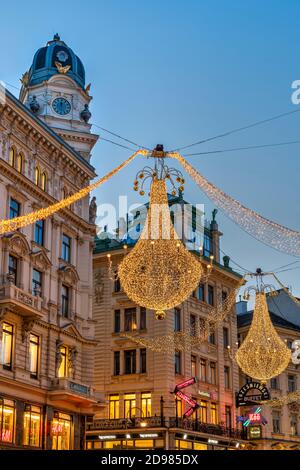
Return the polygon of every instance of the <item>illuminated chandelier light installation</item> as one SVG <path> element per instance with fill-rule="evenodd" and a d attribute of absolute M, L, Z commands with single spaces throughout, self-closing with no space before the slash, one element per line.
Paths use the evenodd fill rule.
<path fill-rule="evenodd" d="M 176 233 L 172 224 L 169 210 L 165 177 L 158 179 L 158 173 L 154 171 L 150 196 L 150 203 L 145 225 L 139 240 L 131 251 L 121 262 L 118 269 L 118 275 L 124 290 L 129 298 L 139 305 L 155 311 L 156 318 L 162 320 L 165 316 L 165 311 L 183 302 L 197 287 L 201 278 L 203 271 L 201 263 L 184 246 Z"/>
<path fill-rule="evenodd" d="M 247 375 L 264 383 L 273 377 L 277 376 L 286 369 L 291 359 L 291 353 L 287 346 L 280 338 L 273 325 L 269 314 L 266 297 L 266 289 L 268 286 L 263 285 L 261 270 L 257 270 L 257 282 L 255 307 L 251 325 L 247 335 L 237 352 L 235 358 L 242 371 Z"/>
<path fill-rule="evenodd" d="M 300 401 L 300 390 L 296 390 L 295 392 L 291 392 L 286 395 L 278 397 L 275 398 L 267 401 L 263 401 L 262 404 L 267 405 L 273 408 L 280 407 L 290 404 L 297 403 Z"/>
<path fill-rule="evenodd" d="M 235 290 L 234 288 L 225 301 L 220 297 L 217 306 L 211 310 L 206 318 L 201 318 L 201 320 L 196 323 L 194 334 L 180 331 L 165 335 L 162 335 L 150 338 L 138 336 L 128 333 L 124 333 L 122 336 L 143 347 L 159 353 L 171 353 L 175 351 L 183 351 L 188 352 L 200 348 L 204 343 L 208 341 L 209 336 L 216 330 L 218 326 L 226 317 L 231 311 L 236 301 L 236 297 L 240 288 L 246 280 L 243 278 Z"/>
<path fill-rule="evenodd" d="M 138 154 L 147 155 L 149 151 L 143 150 L 138 150 L 126 160 L 117 167 L 111 171 L 94 183 L 82 189 L 70 196 L 60 201 L 49 206 L 27 214 L 26 215 L 7 220 L 0 220 L 0 235 L 14 231 L 18 229 L 34 223 L 39 220 L 42 220 L 67 207 L 86 196 L 92 191 L 97 188 L 117 173 L 133 160 Z"/>
<path fill-rule="evenodd" d="M 293 230 L 269 220 L 263 217 L 254 211 L 245 207 L 239 202 L 215 186 L 205 178 L 179 154 L 175 152 L 170 152 L 168 156 L 174 158 L 181 163 L 183 167 L 194 180 L 201 189 L 206 193 L 207 197 L 231 219 L 245 231 L 258 240 L 279 251 L 295 256 L 300 256 L 300 232 Z"/>

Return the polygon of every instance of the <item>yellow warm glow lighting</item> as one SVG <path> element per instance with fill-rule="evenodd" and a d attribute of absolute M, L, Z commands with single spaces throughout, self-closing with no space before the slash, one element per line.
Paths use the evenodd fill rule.
<path fill-rule="evenodd" d="M 251 325 L 247 335 L 236 354 L 236 359 L 239 366 L 245 374 L 264 383 L 273 377 L 277 376 L 287 368 L 291 358 L 291 353 L 284 342 L 277 333 L 270 319 L 265 292 L 257 292 L 254 312 Z"/>
<path fill-rule="evenodd" d="M 152 182 L 149 208 L 145 225 L 140 238 L 132 250 L 122 261 L 119 266 L 118 272 L 122 287 L 132 301 L 139 305 L 155 311 L 157 319 L 164 319 L 165 311 L 182 303 L 198 286 L 203 272 L 202 266 L 195 256 L 190 253 L 181 242 L 172 225 L 168 203 L 167 192 L 165 180 L 159 180 L 155 177 Z"/>
<path fill-rule="evenodd" d="M 27 214 L 23 216 L 16 217 L 12 219 L 0 221 L 0 235 L 3 234 L 15 231 L 18 229 L 34 223 L 39 220 L 45 219 L 55 213 L 73 204 L 88 195 L 89 193 L 97 188 L 117 173 L 133 160 L 138 154 L 147 155 L 149 151 L 143 150 L 138 150 L 120 165 L 108 173 L 97 181 L 66 198 L 49 206 Z"/>
<path fill-rule="evenodd" d="M 142 422 L 141 421 L 140 426 L 144 428 L 147 427 L 147 423 L 146 422 Z"/>

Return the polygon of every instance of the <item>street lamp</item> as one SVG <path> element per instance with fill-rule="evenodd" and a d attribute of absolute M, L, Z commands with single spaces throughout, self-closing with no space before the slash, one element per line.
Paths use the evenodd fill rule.
<path fill-rule="evenodd" d="M 143 420 L 145 417 L 142 409 L 138 407 L 134 407 L 129 409 L 126 415 L 126 421 L 125 419 L 126 429 L 126 449 L 128 449 L 128 441 L 131 437 L 131 436 L 128 432 L 127 434 L 128 426 L 127 428 L 128 422 L 130 419 L 131 421 L 131 416 L 129 418 L 129 414 L 131 415 L 132 411 L 135 410 L 133 411 L 139 410 L 141 414 L 140 418 Z M 145 421 L 141 421 L 140 424 L 140 426 L 144 428 L 147 426 L 147 422 Z M 133 419 L 136 420 L 136 419 L 135 415 Z M 135 426 L 135 421 L 134 424 Z"/>

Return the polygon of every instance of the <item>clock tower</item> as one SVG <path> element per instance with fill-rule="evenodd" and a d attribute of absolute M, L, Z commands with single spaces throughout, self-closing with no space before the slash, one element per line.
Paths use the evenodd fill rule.
<path fill-rule="evenodd" d="M 89 93 L 91 85 L 86 86 L 84 66 L 78 56 L 60 38 L 57 33 L 52 40 L 48 42 L 46 46 L 39 49 L 36 53 L 29 71 L 25 72 L 21 80 L 22 84 L 20 95 L 20 100 L 30 109 L 33 114 L 42 120 L 88 161 L 93 147 L 97 141 L 98 136 L 91 133 L 91 124 L 89 123 L 91 116 L 89 105 L 92 98 Z"/>

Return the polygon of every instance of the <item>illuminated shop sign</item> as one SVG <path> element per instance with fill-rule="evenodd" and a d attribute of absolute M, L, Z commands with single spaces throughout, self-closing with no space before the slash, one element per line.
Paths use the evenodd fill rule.
<path fill-rule="evenodd" d="M 154 433 L 156 434 L 147 433 L 149 434 L 139 434 L 139 437 L 144 438 L 157 438 L 158 436 L 158 434 Z"/>
<path fill-rule="evenodd" d="M 187 387 L 196 383 L 196 379 L 197 378 L 193 377 L 189 379 L 188 379 L 181 383 L 177 384 L 174 390 L 174 394 L 178 397 L 182 399 L 182 400 L 190 405 L 190 407 L 185 413 L 182 418 L 185 418 L 191 416 L 196 409 L 200 407 L 200 405 L 193 399 L 184 393 L 182 390 L 183 389 Z"/>
<path fill-rule="evenodd" d="M 249 426 L 248 431 L 248 439 L 261 439 L 262 437 L 262 427 L 258 425 L 256 426 Z"/>
<path fill-rule="evenodd" d="M 116 435 L 106 435 L 102 436 L 100 435 L 97 437 L 101 440 L 112 439 L 116 439 Z"/>
<path fill-rule="evenodd" d="M 264 385 L 259 382 L 254 382 L 252 381 L 247 383 L 241 388 L 236 397 L 236 407 L 253 405 L 254 402 L 266 401 L 270 399 L 270 394 L 268 390 Z"/>
<path fill-rule="evenodd" d="M 256 406 L 251 409 L 251 411 L 245 416 L 239 416 L 236 421 L 243 423 L 243 427 L 247 427 L 251 425 L 259 424 L 263 425 L 267 424 L 267 420 L 266 419 L 261 413 L 262 410 L 260 406 Z"/>
<path fill-rule="evenodd" d="M 208 439 L 208 444 L 216 445 L 220 442 L 218 440 L 212 439 Z"/>

